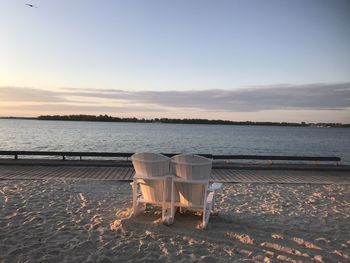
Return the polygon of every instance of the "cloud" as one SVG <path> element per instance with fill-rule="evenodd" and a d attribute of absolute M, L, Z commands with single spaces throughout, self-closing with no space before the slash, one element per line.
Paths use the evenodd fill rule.
<path fill-rule="evenodd" d="M 59 93 L 52 91 L 45 90 L 41 89 L 30 88 L 20 87 L 0 87 L 0 100 L 3 101 L 14 101 L 37 102 L 62 102 L 69 101 L 65 98 Z"/>
<path fill-rule="evenodd" d="M 91 89 L 87 90 L 69 89 L 62 91 L 50 91 L 37 89 L 0 87 L 0 98 L 4 97 L 6 101 L 17 100 L 39 102 L 46 102 L 56 103 L 73 102 L 72 97 L 79 98 L 75 107 L 83 109 L 93 109 L 89 106 L 78 106 L 79 100 L 84 102 L 84 98 L 88 98 L 93 108 L 100 111 L 104 109 L 113 110 L 122 109 L 126 111 L 153 110 L 159 110 L 156 108 L 174 108 L 189 109 L 205 111 L 238 112 L 254 112 L 268 110 L 342 110 L 350 108 L 350 83 L 340 83 L 336 84 L 285 85 L 264 86 L 253 87 L 231 90 L 215 89 L 211 90 L 181 91 L 130 91 L 107 89 Z M 114 103 L 123 102 L 123 108 L 106 106 L 101 105 L 99 99 L 104 99 Z"/>
<path fill-rule="evenodd" d="M 342 110 L 350 107 L 350 83 L 343 83 L 341 84 L 321 84 L 299 85 L 277 85 L 270 87 L 252 87 L 244 89 L 228 90 L 219 89 L 211 90 L 187 91 L 132 91 L 134 92 L 119 90 L 92 90 L 78 91 L 70 93 L 80 97 L 90 97 L 132 101 L 145 104 L 153 104 L 167 107 L 188 108 L 213 111 L 255 112 L 254 111 L 296 109 L 311 110 Z"/>
<path fill-rule="evenodd" d="M 99 114 L 111 112 L 118 113 L 143 112 L 163 112 L 164 109 L 159 108 L 136 106 L 131 107 L 121 106 L 116 106 L 94 105 L 78 105 L 63 103 L 58 103 L 50 104 L 42 103 L 44 104 L 38 103 L 40 104 L 23 105 L 17 106 L 19 105 L 13 105 L 2 107 L 0 104 L 0 109 L 5 108 L 8 110 L 14 110 L 29 111 L 29 112 L 33 111 L 37 112 L 40 111 L 43 115 L 46 112 L 57 112 L 57 114 L 64 113 L 70 114 L 75 113 L 99 113 Z"/>

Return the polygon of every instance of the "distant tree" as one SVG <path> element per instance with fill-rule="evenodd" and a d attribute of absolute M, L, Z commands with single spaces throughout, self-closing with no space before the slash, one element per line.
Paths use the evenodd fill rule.
<path fill-rule="evenodd" d="M 108 122 L 135 122 L 148 123 L 152 122 L 161 123 L 197 124 L 227 125 L 246 125 L 269 126 L 289 126 L 318 127 L 350 127 L 350 124 L 330 123 L 309 123 L 303 122 L 299 123 L 279 122 L 262 122 L 240 121 L 217 120 L 199 119 L 175 119 L 163 118 L 147 119 L 143 118 L 139 119 L 134 117 L 132 118 L 127 118 L 113 117 L 106 114 L 103 115 L 101 114 L 97 116 L 93 115 L 86 115 L 81 114 L 77 115 L 41 115 L 35 119 L 42 120 L 49 120 L 72 121 L 85 121 Z"/>

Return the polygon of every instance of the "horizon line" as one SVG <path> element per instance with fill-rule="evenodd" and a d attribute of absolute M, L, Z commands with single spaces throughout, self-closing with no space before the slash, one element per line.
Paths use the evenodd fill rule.
<path fill-rule="evenodd" d="M 205 124 L 207 123 L 189 123 L 188 121 L 195 121 L 212 122 L 207 124 L 215 124 L 214 122 L 222 122 L 217 124 L 245 124 L 243 123 L 250 124 L 285 124 L 286 126 L 296 124 L 303 126 L 314 125 L 333 125 L 350 126 L 350 123 L 334 122 L 308 122 L 302 121 L 298 122 L 278 121 L 252 121 L 248 120 L 242 121 L 236 121 L 224 119 L 218 119 L 196 118 L 170 118 L 166 117 L 158 118 L 149 118 L 127 117 L 123 117 L 113 116 L 105 114 L 94 115 L 90 114 L 69 114 L 67 115 L 43 115 L 27 117 L 19 116 L 0 116 L 0 119 L 29 119 L 33 120 L 72 121 L 80 121 L 103 122 L 119 122 L 116 120 L 125 120 L 125 122 L 129 122 L 126 120 L 135 120 L 135 122 L 159 122 L 166 124 L 170 122 L 161 122 L 166 120 L 173 121 L 174 124 L 180 124 L 182 123 L 176 122 L 177 121 L 187 121 L 183 124 Z M 66 117 L 85 117 L 96 118 L 95 120 L 71 119 L 63 119 Z M 105 120 L 101 119 L 104 117 L 108 119 Z"/>

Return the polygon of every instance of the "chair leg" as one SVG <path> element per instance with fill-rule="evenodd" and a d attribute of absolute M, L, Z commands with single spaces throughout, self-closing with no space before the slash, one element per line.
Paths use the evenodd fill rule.
<path fill-rule="evenodd" d="M 202 221 L 202 228 L 205 229 L 206 229 L 207 225 L 206 218 L 207 214 L 206 205 L 206 201 L 205 199 L 203 208 Z"/>
<path fill-rule="evenodd" d="M 174 184 L 175 184 L 172 180 L 171 185 L 171 205 L 170 209 L 171 213 L 170 217 L 171 223 L 173 223 L 175 214 L 175 204 L 174 206 L 175 200 L 175 189 Z"/>
<path fill-rule="evenodd" d="M 163 181 L 163 188 L 162 205 L 162 221 L 164 224 L 168 224 L 167 205 L 166 206 L 167 202 L 166 198 L 167 196 L 167 179 L 166 179 L 164 180 Z"/>
<path fill-rule="evenodd" d="M 216 193 L 217 192 L 213 191 L 213 198 L 212 203 L 211 214 L 216 215 L 220 214 L 219 213 L 219 211 L 216 211 L 215 205 Z"/>
<path fill-rule="evenodd" d="M 206 194 L 203 200 L 203 221 L 202 225 L 203 229 L 206 229 L 208 224 L 210 213 L 210 208 L 209 210 L 207 201 L 208 189 L 208 185 L 206 185 L 205 188 L 205 192 Z"/>
<path fill-rule="evenodd" d="M 164 187 L 163 195 L 162 214 L 163 222 L 165 225 L 169 225 L 173 224 L 174 218 L 174 210 L 173 191 L 173 183 L 170 177 L 164 180 L 163 188 Z M 170 203 L 167 199 L 168 195 L 168 191 L 170 191 Z M 168 186 L 170 182 L 171 187 L 172 188 L 168 189 Z M 170 204 L 170 208 L 169 206 Z"/>
<path fill-rule="evenodd" d="M 136 215 L 138 211 L 137 210 L 138 205 L 137 202 L 137 183 L 135 179 L 132 184 L 133 201 L 133 213 L 134 217 Z"/>
<path fill-rule="evenodd" d="M 144 204 L 140 204 L 137 199 L 138 198 L 137 195 L 137 182 L 135 179 L 132 184 L 133 200 L 133 211 L 132 215 L 135 216 L 139 214 L 141 210 L 141 206 Z"/>
<path fill-rule="evenodd" d="M 207 228 L 208 223 L 210 214 L 210 210 L 207 209 L 207 207 L 204 207 L 203 210 L 203 217 L 202 228 L 205 229 Z"/>
<path fill-rule="evenodd" d="M 215 199 L 216 195 L 214 194 L 216 194 L 214 190 L 213 194 L 212 207 L 212 211 L 216 210 L 215 209 Z"/>

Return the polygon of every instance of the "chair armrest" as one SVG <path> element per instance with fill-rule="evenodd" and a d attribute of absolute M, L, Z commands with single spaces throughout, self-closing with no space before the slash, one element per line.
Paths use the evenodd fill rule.
<path fill-rule="evenodd" d="M 213 183 L 213 185 L 212 183 L 208 189 L 208 191 L 215 191 L 221 189 L 223 185 L 222 183 Z"/>

